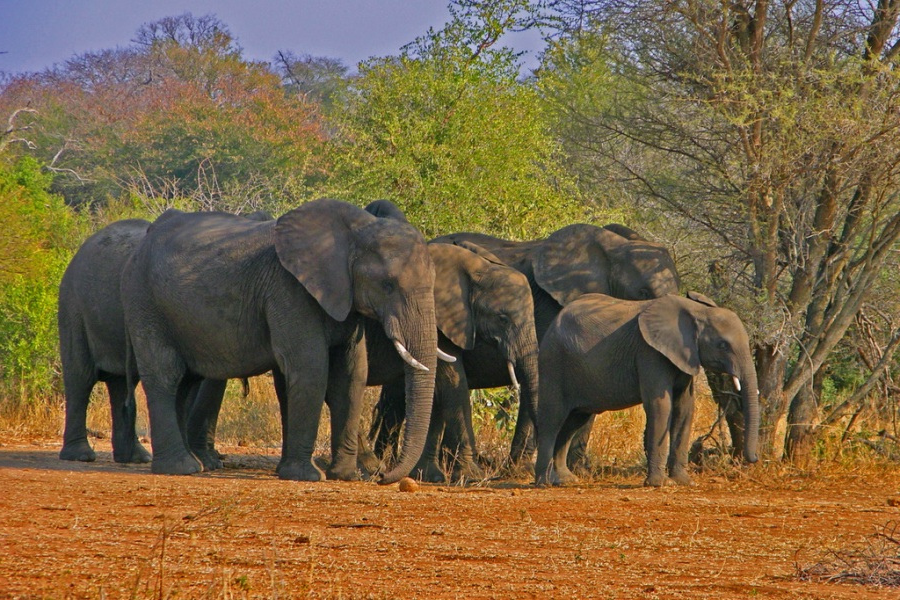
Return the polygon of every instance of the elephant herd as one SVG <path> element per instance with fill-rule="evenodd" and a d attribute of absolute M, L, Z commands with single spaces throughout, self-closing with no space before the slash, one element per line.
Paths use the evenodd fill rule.
<path fill-rule="evenodd" d="M 87 441 L 86 412 L 91 389 L 99 381 L 106 383 L 111 403 L 113 459 L 118 462 L 150 462 L 152 473 L 188 474 L 223 466 L 214 445 L 216 423 L 227 380 L 272 372 L 282 423 L 282 453 L 276 474 L 289 480 L 357 479 L 358 465 L 392 461 L 378 481 L 387 485 L 409 474 L 428 481 L 443 481 L 442 454 L 453 454 L 452 480 L 481 479 L 472 423 L 469 390 L 505 386 L 519 388 L 520 406 L 510 452 L 511 464 L 534 466 L 536 484 L 566 484 L 576 479 L 566 462 L 573 440 L 586 441 L 595 414 L 642 404 L 648 417 L 644 440 L 648 463 L 647 485 L 689 484 L 686 466 L 693 407 L 693 379 L 700 367 L 730 376 L 741 393 L 744 459 L 755 462 L 759 416 L 757 384 L 746 331 L 737 316 L 701 295 L 678 296 L 679 277 L 667 249 L 620 225 L 569 225 L 538 241 L 510 241 L 475 233 L 454 233 L 427 242 L 390 201 L 377 201 L 363 209 L 339 200 L 322 199 L 309 202 L 279 217 L 168 210 L 153 223 L 136 219 L 114 222 L 87 239 L 68 265 L 59 289 L 60 346 L 66 401 L 66 419 L 61 460 L 93 461 L 96 455 Z M 331 463 L 324 474 L 312 460 L 323 404 L 330 409 Z M 153 455 L 140 444 L 135 431 L 135 387 L 140 380 L 147 397 Z M 359 431 L 365 386 L 382 386 L 367 437 Z"/>

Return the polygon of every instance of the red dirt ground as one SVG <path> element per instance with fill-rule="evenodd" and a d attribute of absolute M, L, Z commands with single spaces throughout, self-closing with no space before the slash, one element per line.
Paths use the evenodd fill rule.
<path fill-rule="evenodd" d="M 873 537 L 900 520 L 900 471 L 868 469 L 865 473 L 794 475 L 763 468 L 729 476 L 698 474 L 694 488 L 645 489 L 638 473 L 571 488 L 537 489 L 525 482 L 500 481 L 469 488 L 423 485 L 412 494 L 366 482 L 309 484 L 279 481 L 273 475 L 277 458 L 243 448 L 224 448 L 229 454 L 225 470 L 188 477 L 153 476 L 147 466 L 122 466 L 112 463 L 107 441 L 93 441 L 101 454 L 94 464 L 59 462 L 57 442 L 6 442 L 0 446 L 0 598 L 654 598 L 899 598 L 900 588 L 797 578 L 798 569 L 829 560 L 830 552 L 857 551 L 871 545 Z"/>

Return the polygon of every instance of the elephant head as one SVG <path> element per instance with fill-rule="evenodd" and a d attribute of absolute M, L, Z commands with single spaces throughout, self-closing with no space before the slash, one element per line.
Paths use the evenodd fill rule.
<path fill-rule="evenodd" d="M 601 293 L 625 300 L 645 300 L 677 293 L 680 284 L 673 260 L 664 246 L 645 240 L 635 232 L 621 225 L 615 224 L 599 227 L 587 224 L 574 224 L 562 228 L 550 235 L 535 251 L 532 265 L 535 282 L 561 305 L 565 305 L 581 295 L 588 293 Z"/>
<path fill-rule="evenodd" d="M 437 342 L 433 291 L 435 271 L 428 248 L 420 232 L 406 222 L 390 219 L 379 219 L 353 205 L 323 198 L 306 204 L 278 218 L 275 229 L 275 248 L 281 264 L 298 279 L 329 315 L 337 321 L 343 321 L 354 311 L 380 322 L 386 334 L 406 362 L 406 416 L 403 447 L 395 468 L 383 476 L 382 483 L 391 483 L 408 474 L 422 453 L 428 428 L 433 395 Z"/>
<path fill-rule="evenodd" d="M 692 294 L 690 298 L 683 298 L 672 295 L 650 302 L 638 317 L 639 327 L 643 337 L 648 344 L 667 358 L 681 371 L 694 377 L 701 366 L 708 370 L 729 375 L 733 378 L 736 389 L 741 393 L 745 423 L 744 455 L 748 463 L 757 462 L 759 418 L 759 408 L 757 378 L 748 335 L 741 320 L 732 311 L 718 307 L 701 295 Z"/>

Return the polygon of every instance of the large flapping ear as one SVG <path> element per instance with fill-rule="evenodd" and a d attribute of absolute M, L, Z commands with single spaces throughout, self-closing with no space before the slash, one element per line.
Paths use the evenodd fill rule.
<path fill-rule="evenodd" d="M 641 334 L 648 344 L 667 358 L 683 372 L 693 376 L 699 372 L 700 364 L 698 341 L 699 332 L 692 314 L 684 304 L 685 300 L 672 294 L 649 302 L 638 318 Z"/>
<path fill-rule="evenodd" d="M 352 242 L 351 233 L 375 221 L 376 217 L 349 203 L 330 199 L 320 199 L 309 202 L 285 214 L 277 220 L 275 228 L 275 247 L 280 262 L 316 299 L 329 316 L 339 321 L 346 320 L 352 307 L 353 295 L 350 261 Z"/>
<path fill-rule="evenodd" d="M 609 250 L 627 241 L 615 232 L 588 224 L 573 224 L 558 230 L 546 238 L 535 253 L 533 263 L 534 274 L 537 284 L 563 306 L 576 298 L 587 293 L 610 294 L 609 275 L 611 266 L 607 254 Z"/>
<path fill-rule="evenodd" d="M 687 297 L 692 300 L 710 307 L 717 307 L 717 304 L 710 298 L 701 293 L 694 291 L 687 291 Z"/>
<path fill-rule="evenodd" d="M 435 268 L 435 284 L 434 288 L 435 306 L 435 316 L 438 328 L 452 343 L 461 348 L 468 350 L 474 348 L 475 338 L 475 317 L 471 304 L 472 286 L 471 276 L 465 267 L 471 258 L 471 251 L 454 245 L 439 243 L 433 243 L 428 246 Z"/>

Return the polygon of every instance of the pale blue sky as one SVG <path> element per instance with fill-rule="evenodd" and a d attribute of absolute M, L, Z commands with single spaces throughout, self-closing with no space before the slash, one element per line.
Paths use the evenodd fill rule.
<path fill-rule="evenodd" d="M 278 50 L 288 50 L 295 53 L 340 58 L 353 70 L 359 61 L 370 57 L 397 54 L 400 47 L 426 32 L 429 27 L 440 28 L 450 16 L 445 0 L 83 0 L 0 0 L 0 53 L 0 70 L 9 72 L 38 71 L 82 53 L 129 45 L 141 24 L 188 12 L 198 16 L 212 13 L 225 23 L 243 48 L 245 59 L 271 60 Z M 515 34 L 511 42 L 519 49 L 533 50 L 539 47 L 537 33 Z M 528 63 L 534 62 L 533 53 Z"/>

